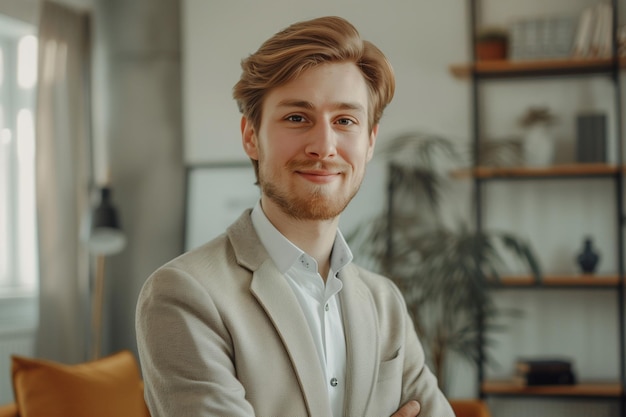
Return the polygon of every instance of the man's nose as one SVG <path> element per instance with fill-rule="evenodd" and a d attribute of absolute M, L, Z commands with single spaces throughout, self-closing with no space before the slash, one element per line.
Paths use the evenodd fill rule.
<path fill-rule="evenodd" d="M 308 155 L 315 158 L 322 159 L 328 158 L 334 156 L 336 153 L 336 133 L 330 123 L 319 123 L 309 132 L 310 134 L 309 139 L 305 150 Z"/>

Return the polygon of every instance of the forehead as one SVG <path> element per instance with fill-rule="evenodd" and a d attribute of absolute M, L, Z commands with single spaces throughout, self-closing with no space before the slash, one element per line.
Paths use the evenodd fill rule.
<path fill-rule="evenodd" d="M 315 66 L 304 71 L 296 78 L 286 83 L 271 89 L 267 94 L 264 101 L 268 108 L 282 106 L 287 103 L 306 103 L 313 108 L 319 108 L 327 106 L 338 106 L 357 109 L 359 108 L 366 112 L 368 108 L 368 87 L 363 75 L 354 63 L 344 62 L 340 63 L 327 63 Z"/>

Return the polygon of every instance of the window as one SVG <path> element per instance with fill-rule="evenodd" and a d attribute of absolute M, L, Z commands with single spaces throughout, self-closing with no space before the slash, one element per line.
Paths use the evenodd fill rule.
<path fill-rule="evenodd" d="M 37 256 L 35 188 L 35 135 L 34 124 L 35 90 L 37 78 L 37 42 L 33 27 L 0 15 L 0 291 L 11 289 L 20 289 L 33 290 L 37 288 L 38 279 Z"/>

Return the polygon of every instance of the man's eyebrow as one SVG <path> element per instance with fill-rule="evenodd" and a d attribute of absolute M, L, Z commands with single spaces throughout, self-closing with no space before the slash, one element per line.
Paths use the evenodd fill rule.
<path fill-rule="evenodd" d="M 281 101 L 280 101 L 277 106 L 278 107 L 293 107 L 307 109 L 313 109 L 314 105 L 310 102 L 304 100 L 290 99 L 286 99 Z"/>
<path fill-rule="evenodd" d="M 277 106 L 280 107 L 292 107 L 306 109 L 310 110 L 316 107 L 310 102 L 305 100 L 291 99 L 286 99 L 279 102 Z M 364 106 L 358 103 L 346 102 L 337 102 L 333 107 L 339 110 L 355 110 L 360 111 L 365 113 L 366 111 Z"/>

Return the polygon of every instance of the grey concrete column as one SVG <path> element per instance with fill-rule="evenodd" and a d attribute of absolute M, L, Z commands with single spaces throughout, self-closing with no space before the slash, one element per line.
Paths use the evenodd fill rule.
<path fill-rule="evenodd" d="M 94 79 L 94 137 L 100 141 L 108 141 L 108 161 L 113 198 L 120 212 L 122 226 L 128 238 L 127 246 L 122 253 L 107 258 L 106 271 L 105 343 L 102 350 L 103 354 L 124 349 L 136 350 L 134 322 L 136 302 L 140 288 L 151 272 L 165 262 L 181 253 L 183 245 L 185 186 L 185 173 L 182 154 L 181 71 L 180 0 L 94 0 L 94 38 L 95 50 Z"/>

